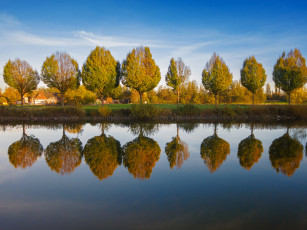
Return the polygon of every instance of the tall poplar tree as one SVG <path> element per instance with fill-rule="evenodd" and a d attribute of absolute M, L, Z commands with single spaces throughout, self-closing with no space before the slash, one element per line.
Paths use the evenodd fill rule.
<path fill-rule="evenodd" d="M 273 76 L 273 80 L 278 88 L 280 88 L 288 95 L 289 99 L 289 106 L 291 103 L 291 94 L 294 90 L 302 87 L 306 84 L 307 80 L 307 70 L 305 58 L 301 54 L 300 50 L 296 49 L 293 51 L 292 49 L 289 53 L 285 54 L 285 51 L 282 55 L 277 61 L 274 67 Z"/>
<path fill-rule="evenodd" d="M 64 96 L 65 92 L 69 89 L 73 89 L 77 87 L 80 73 L 77 62 L 73 59 L 66 53 L 56 52 L 56 53 L 47 58 L 43 64 L 41 72 L 42 80 L 48 87 L 52 88 L 56 88 L 60 92 L 61 96 L 61 101 L 63 107 L 64 105 Z"/>
<path fill-rule="evenodd" d="M 122 66 L 123 84 L 128 87 L 135 89 L 139 93 L 140 97 L 140 104 L 142 104 L 142 96 L 144 92 L 147 92 L 155 88 L 158 84 L 161 78 L 160 70 L 152 57 L 149 47 L 139 47 L 132 50 L 127 56 L 126 60 L 124 60 Z"/>
<path fill-rule="evenodd" d="M 189 67 L 185 65 L 185 64 L 181 58 L 178 58 L 178 60 L 176 62 L 173 57 L 170 62 L 170 63 L 167 74 L 166 73 L 165 80 L 167 85 L 173 88 L 173 92 L 174 90 L 177 94 L 177 108 L 179 104 L 180 91 L 180 88 L 188 79 L 191 74 L 191 71 Z"/>
<path fill-rule="evenodd" d="M 97 97 L 101 99 L 102 105 L 103 107 L 103 98 L 105 94 L 109 92 L 113 89 L 118 86 L 120 77 L 120 63 L 115 60 L 110 51 L 102 47 L 97 46 L 90 54 L 87 59 L 82 69 L 82 75 L 81 73 L 82 82 L 88 90 L 92 91 L 92 92 L 96 93 Z"/>
<path fill-rule="evenodd" d="M 217 104 L 217 95 L 225 90 L 231 85 L 232 81 L 232 75 L 229 70 L 229 69 L 225 63 L 224 60 L 214 53 L 210 59 L 209 62 L 207 62 L 205 67 L 202 73 L 202 82 L 205 88 L 215 95 L 215 108 Z"/>
<path fill-rule="evenodd" d="M 4 68 L 3 75 L 4 82 L 11 87 L 16 89 L 19 93 L 21 97 L 21 104 L 23 108 L 24 102 L 24 95 L 36 89 L 38 84 L 40 80 L 39 74 L 25 61 L 19 60 L 21 59 L 17 59 L 14 61 L 9 60 L 5 66 Z"/>
<path fill-rule="evenodd" d="M 250 91 L 253 95 L 253 104 L 254 106 L 254 101 L 255 95 L 259 89 L 261 89 L 264 85 L 267 77 L 264 69 L 261 63 L 258 63 L 254 56 L 253 56 L 244 60 L 243 67 L 241 70 L 241 84 Z"/>

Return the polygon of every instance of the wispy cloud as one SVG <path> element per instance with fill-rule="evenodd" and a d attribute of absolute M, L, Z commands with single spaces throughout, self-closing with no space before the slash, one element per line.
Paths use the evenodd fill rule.
<path fill-rule="evenodd" d="M 20 23 L 14 16 L 4 13 L 0 13 L 0 25 L 5 26 L 16 26 L 20 25 Z"/>

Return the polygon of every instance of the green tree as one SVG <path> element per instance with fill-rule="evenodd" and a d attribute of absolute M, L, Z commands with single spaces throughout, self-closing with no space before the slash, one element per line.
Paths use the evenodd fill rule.
<path fill-rule="evenodd" d="M 81 141 L 77 138 L 75 138 L 71 139 L 66 136 L 64 126 L 63 129 L 63 135 L 61 139 L 59 141 L 50 143 L 47 147 L 45 151 L 45 158 L 47 163 L 50 168 L 58 173 L 65 174 L 69 174 L 73 172 L 75 168 L 79 166 L 81 164 L 82 156 L 82 145 Z"/>
<path fill-rule="evenodd" d="M 139 136 L 135 139 L 133 141 L 129 142 L 123 146 L 123 163 L 125 167 L 127 167 L 129 172 L 136 178 L 142 179 L 146 179 L 150 178 L 152 170 L 159 158 L 161 150 L 157 142 L 152 139 L 147 137 L 143 135 L 143 128 L 140 124 L 138 129 L 135 125 L 132 129 L 131 128 L 132 133 L 139 132 Z M 154 129 L 152 125 L 144 125 L 146 126 L 144 131 L 150 133 Z"/>
<path fill-rule="evenodd" d="M 179 128 L 177 124 L 177 136 L 172 138 L 172 141 L 166 144 L 165 151 L 166 154 L 172 170 L 175 165 L 178 169 L 182 166 L 183 162 L 189 158 L 190 154 L 188 149 L 188 145 L 183 141 L 180 139 L 179 134 Z"/>
<path fill-rule="evenodd" d="M 292 49 L 286 56 L 285 51 L 282 55 L 277 61 L 274 67 L 273 76 L 273 80 L 277 88 L 281 88 L 289 97 L 289 106 L 291 103 L 291 94 L 294 90 L 302 87 L 306 84 L 307 80 L 307 70 L 305 58 L 301 54 L 300 50 L 296 49 L 293 51 Z"/>
<path fill-rule="evenodd" d="M 13 61 L 9 60 L 5 66 L 4 68 L 3 75 L 4 82 L 11 87 L 17 90 L 19 93 L 21 97 L 21 104 L 23 108 L 24 100 L 24 96 L 26 93 L 30 93 L 31 91 L 36 89 L 38 84 L 40 80 L 39 74 L 25 61 L 23 61 L 19 59 L 15 59 L 15 61 Z"/>
<path fill-rule="evenodd" d="M 123 84 L 128 87 L 135 89 L 139 93 L 140 97 L 140 104 L 142 104 L 142 96 L 144 92 L 147 92 L 155 88 L 158 84 L 160 82 L 161 76 L 159 67 L 156 65 L 151 53 L 149 47 L 139 47 L 132 50 L 127 56 L 126 60 L 123 61 L 122 68 Z"/>
<path fill-rule="evenodd" d="M 179 59 L 176 61 L 172 58 L 169 66 L 168 71 L 165 77 L 166 84 L 171 87 L 172 87 L 173 91 L 177 93 L 177 109 L 179 105 L 180 89 L 183 85 L 188 79 L 191 74 L 191 71 L 189 67 L 185 65 L 185 64 L 181 58 L 177 58 Z"/>
<path fill-rule="evenodd" d="M 9 160 L 11 163 L 15 168 L 19 167 L 23 168 L 30 167 L 32 166 L 35 161 L 36 163 L 37 158 L 41 156 L 43 152 L 43 147 L 40 143 L 39 139 L 36 138 L 32 136 L 28 136 L 25 132 L 25 125 L 23 125 L 23 133 L 22 137 L 19 141 L 15 142 L 9 146 L 8 150 Z"/>
<path fill-rule="evenodd" d="M 224 60 L 214 53 L 212 57 L 210 58 L 209 62 L 206 63 L 206 67 L 204 69 L 202 73 L 202 82 L 205 88 L 215 95 L 215 108 L 217 104 L 217 95 L 225 90 L 231 85 L 232 81 L 232 75 L 229 70 L 229 69 L 225 63 Z"/>
<path fill-rule="evenodd" d="M 255 95 L 259 89 L 261 89 L 264 85 L 267 77 L 264 69 L 261 63 L 258 63 L 255 57 L 253 56 L 244 60 L 243 67 L 241 70 L 241 81 L 242 85 L 248 89 L 253 95 L 253 106 L 255 102 Z"/>
<path fill-rule="evenodd" d="M 102 135 L 94 137 L 88 140 L 84 148 L 83 153 L 86 162 L 89 166 L 94 175 L 101 180 L 108 178 L 110 176 L 112 176 L 117 166 L 121 164 L 122 160 L 122 149 L 120 145 L 120 142 L 111 136 L 107 136 L 103 133 Z"/>
<path fill-rule="evenodd" d="M 66 53 L 56 52 L 56 53 L 47 58 L 43 64 L 41 72 L 41 76 L 43 81 L 47 86 L 51 88 L 56 88 L 60 92 L 61 96 L 61 101 L 63 107 L 64 105 L 64 95 L 68 89 L 72 89 L 76 88 L 79 84 L 78 82 L 80 78 L 80 72 L 78 67 L 78 63 L 73 59 Z"/>
<path fill-rule="evenodd" d="M 240 163 L 240 165 L 248 170 L 256 163 L 257 163 L 260 158 L 263 151 L 263 146 L 261 141 L 255 138 L 254 134 L 253 133 L 253 126 L 251 135 L 243 140 L 239 143 L 238 152 L 238 156 Z"/>
<path fill-rule="evenodd" d="M 281 171 L 284 175 L 290 176 L 294 174 L 295 170 L 300 167 L 300 161 L 302 160 L 303 156 L 303 147 L 301 143 L 296 139 L 291 138 L 287 131 L 287 133 L 285 134 L 281 137 L 274 140 L 271 145 L 269 149 L 269 155 L 272 166 L 277 172 Z"/>
<path fill-rule="evenodd" d="M 97 97 L 101 99 L 102 107 L 103 105 L 103 98 L 107 93 L 111 91 L 118 86 L 120 77 L 120 64 L 115 60 L 110 51 L 102 47 L 97 46 L 90 54 L 87 59 L 82 69 L 82 75 L 81 73 L 82 82 L 88 90 L 92 91 L 92 92 L 96 93 Z"/>
<path fill-rule="evenodd" d="M 201 149 L 200 154 L 211 173 L 212 173 L 218 169 L 226 159 L 228 154 L 230 154 L 230 147 L 229 143 L 221 138 L 218 137 L 216 131 L 216 124 L 215 127 L 214 135 L 204 139 L 201 145 Z"/>

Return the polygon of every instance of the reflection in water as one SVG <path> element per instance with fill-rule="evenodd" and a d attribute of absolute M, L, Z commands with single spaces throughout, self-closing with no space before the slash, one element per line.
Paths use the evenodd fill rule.
<path fill-rule="evenodd" d="M 46 161 L 50 168 L 58 173 L 65 174 L 69 174 L 74 171 L 75 168 L 78 167 L 81 163 L 82 157 L 81 152 L 82 154 L 82 145 L 81 141 L 77 138 L 75 138 L 69 139 L 65 134 L 65 130 L 63 126 L 63 135 L 61 139 L 59 141 L 51 143 L 48 145 L 45 151 L 45 157 Z"/>
<path fill-rule="evenodd" d="M 158 161 L 160 156 L 161 150 L 157 142 L 150 138 L 143 135 L 142 125 L 140 125 L 140 133 L 138 137 L 132 141 L 127 143 L 123 147 L 124 154 L 123 159 L 124 166 L 127 167 L 129 172 L 136 178 L 142 179 L 146 179 L 150 178 L 151 174 L 156 162 Z"/>
<path fill-rule="evenodd" d="M 228 154 L 230 153 L 230 147 L 229 143 L 221 138 L 218 137 L 216 131 L 216 125 L 215 123 L 215 128 L 214 135 L 204 139 L 201 145 L 201 157 L 203 158 L 204 162 L 207 166 L 211 173 L 212 173 L 218 169 L 226 159 Z"/>
<path fill-rule="evenodd" d="M 302 160 L 303 156 L 303 147 L 299 141 L 297 139 L 291 138 L 288 133 L 285 134 L 281 137 L 274 140 L 271 145 L 269 149 L 269 154 L 271 163 L 273 168 L 275 168 L 277 172 L 281 171 L 284 175 L 290 176 L 293 175 L 296 169 L 299 168 L 300 162 Z"/>
<path fill-rule="evenodd" d="M 256 163 L 257 163 L 260 158 L 263 151 L 263 148 L 262 143 L 260 140 L 256 139 L 253 133 L 253 127 L 252 125 L 251 131 L 251 135 L 245 139 L 240 142 L 238 149 L 238 156 L 240 163 L 241 166 L 248 170 Z"/>
<path fill-rule="evenodd" d="M 18 141 L 15 142 L 9 146 L 8 151 L 9 159 L 11 164 L 16 168 L 18 167 L 23 168 L 30 167 L 32 166 L 34 162 L 36 162 L 37 158 L 41 156 L 43 152 L 43 147 L 40 143 L 39 139 L 36 138 L 32 136 L 28 136 L 25 132 L 25 125 L 23 125 L 23 133 L 22 138 Z"/>
<path fill-rule="evenodd" d="M 172 170 L 175 165 L 176 165 L 177 168 L 180 168 L 182 166 L 183 162 L 189 158 L 190 154 L 188 149 L 188 145 L 183 141 L 180 139 L 179 134 L 179 128 L 177 124 L 177 136 L 172 138 L 172 141 L 166 144 L 165 151 L 166 154 Z"/>
<path fill-rule="evenodd" d="M 83 132 L 83 125 L 81 124 L 66 124 L 65 127 L 65 131 L 66 131 L 73 134 L 78 134 Z"/>
<path fill-rule="evenodd" d="M 190 133 L 197 128 L 198 128 L 199 124 L 195 123 L 180 123 L 176 125 L 179 127 L 179 128 L 184 130 L 185 132 Z"/>
<path fill-rule="evenodd" d="M 107 136 L 103 133 L 102 135 L 94 137 L 88 140 L 84 148 L 83 153 L 86 162 L 89 166 L 94 175 L 101 180 L 113 175 L 113 173 L 117 167 L 117 166 L 121 164 L 122 160 L 122 150 L 120 144 L 121 143 L 111 136 Z"/>

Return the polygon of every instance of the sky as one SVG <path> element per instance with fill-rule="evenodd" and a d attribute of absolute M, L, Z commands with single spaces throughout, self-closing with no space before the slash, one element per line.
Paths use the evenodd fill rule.
<path fill-rule="evenodd" d="M 272 71 L 277 58 L 284 52 L 296 48 L 300 49 L 303 55 L 307 58 L 307 1 L 268 1 L 244 1 L 236 0 L 232 1 L 220 0 L 198 1 L 194 0 L 184 1 L 163 0 L 147 1 L 126 1 L 122 0 L 112 1 L 82 1 L 78 0 L 70 1 L 33 1 L 0 0 L 0 88 L 4 89 L 6 85 L 3 80 L 3 67 L 9 59 L 19 58 L 25 60 L 39 72 L 46 57 L 58 51 L 64 51 L 71 55 L 82 66 L 90 52 L 97 46 L 103 46 L 110 50 L 115 59 L 122 61 L 133 48 L 140 46 L 149 46 L 153 56 L 161 71 L 161 84 L 165 84 L 164 78 L 171 58 L 182 58 L 186 65 L 190 66 L 192 73 L 189 80 L 195 80 L 201 85 L 201 73 L 206 63 L 215 52 L 223 58 L 233 75 L 234 80 L 240 80 L 240 72 L 244 59 L 250 56 L 255 56 L 258 61 L 262 63 L 268 76 L 267 81 L 272 84 Z"/>

